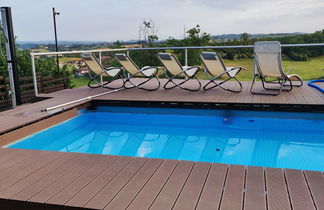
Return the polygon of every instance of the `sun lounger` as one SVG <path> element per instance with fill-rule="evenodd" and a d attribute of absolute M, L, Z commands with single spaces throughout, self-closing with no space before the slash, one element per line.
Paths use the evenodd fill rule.
<path fill-rule="evenodd" d="M 208 77 L 209 81 L 203 88 L 205 90 L 209 90 L 216 87 L 219 87 L 227 91 L 234 92 L 240 92 L 242 89 L 242 85 L 240 81 L 236 78 L 236 75 L 242 70 L 246 70 L 245 68 L 240 66 L 236 67 L 226 67 L 223 62 L 221 57 L 217 54 L 214 52 L 204 52 L 200 54 L 200 57 L 202 61 L 205 68 L 205 72 L 207 77 Z M 232 80 L 236 81 L 239 86 L 239 88 L 237 89 L 224 87 L 223 84 L 231 80 Z M 224 79 L 219 81 L 218 82 L 219 79 Z"/>
<path fill-rule="evenodd" d="M 182 66 L 178 60 L 173 54 L 167 53 L 158 53 L 158 57 L 160 61 L 161 61 L 165 68 L 164 70 L 166 75 L 168 78 L 168 80 L 164 86 L 165 89 L 171 89 L 177 87 L 178 87 L 185 90 L 192 91 L 197 91 L 201 88 L 201 84 L 196 75 L 199 69 L 199 67 L 195 66 Z M 193 79 L 197 82 L 198 86 L 199 87 L 193 88 L 183 87 L 182 85 L 192 80 Z M 180 77 L 181 77 L 185 78 L 178 83 L 174 80 Z"/>
<path fill-rule="evenodd" d="M 252 94 L 274 95 L 279 95 L 283 91 L 291 91 L 294 86 L 299 87 L 303 85 L 303 81 L 298 75 L 294 74 L 289 75 L 284 72 L 282 64 L 281 55 L 281 44 L 277 41 L 265 41 L 263 42 L 256 42 L 254 45 L 254 77 L 252 85 L 250 90 Z M 257 78 L 261 80 L 262 86 L 265 90 L 269 90 L 273 92 L 258 92 L 254 90 L 255 83 Z M 269 83 L 273 86 L 275 85 L 280 86 L 276 88 L 269 87 Z M 293 81 L 297 81 L 297 84 L 293 84 Z M 286 89 L 283 87 L 289 87 Z"/>

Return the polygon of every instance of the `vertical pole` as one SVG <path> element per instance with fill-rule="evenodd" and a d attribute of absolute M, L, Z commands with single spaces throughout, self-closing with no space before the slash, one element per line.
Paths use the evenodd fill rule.
<path fill-rule="evenodd" d="M 185 50 L 185 66 L 188 66 L 188 51 L 186 47 Z"/>
<path fill-rule="evenodd" d="M 103 52 L 99 51 L 99 62 L 101 66 L 102 64 L 102 53 Z M 100 81 L 102 85 L 103 83 L 103 78 L 101 74 L 100 76 Z"/>
<path fill-rule="evenodd" d="M 129 51 L 126 51 L 126 54 L 129 58 Z M 127 73 L 127 77 L 130 77 L 130 73 L 126 71 Z"/>
<path fill-rule="evenodd" d="M 55 39 L 55 44 L 56 52 L 58 52 L 58 47 L 57 36 L 56 21 L 56 15 L 60 13 L 58 13 L 56 12 L 54 7 L 52 8 L 53 14 L 54 29 Z M 57 67 L 58 75 L 58 79 L 60 76 L 59 60 L 59 58 L 58 53 L 56 56 Z"/>
<path fill-rule="evenodd" d="M 15 39 L 14 35 L 13 26 L 12 20 L 11 9 L 10 7 L 1 7 L 1 15 L 4 34 L 5 40 L 6 54 L 6 58 L 8 67 L 7 67 L 9 75 L 10 83 L 10 94 L 12 98 L 12 106 L 15 107 L 22 104 L 20 89 L 19 77 L 18 72 L 18 67 L 16 53 Z"/>
<path fill-rule="evenodd" d="M 33 80 L 34 88 L 35 97 L 38 97 L 38 93 L 37 78 L 35 66 L 35 59 L 34 55 L 31 55 L 32 71 Z"/>

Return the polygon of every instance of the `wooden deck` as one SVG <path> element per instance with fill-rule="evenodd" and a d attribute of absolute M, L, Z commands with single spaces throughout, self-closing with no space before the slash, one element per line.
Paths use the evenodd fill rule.
<path fill-rule="evenodd" d="M 197 162 L 101 155 L 29 150 L 0 148 L 0 209 L 82 209 L 158 209 L 254 209 L 258 210 L 267 209 L 324 209 L 324 173 L 320 172 L 228 165 Z M 254 95 L 249 93 L 250 82 L 243 82 L 244 90 L 240 93 L 231 93 L 218 89 L 207 91 L 189 92 L 177 89 L 167 91 L 162 89 L 152 92 L 143 91 L 135 89 L 123 90 L 95 98 L 95 100 L 192 102 L 209 103 L 241 104 L 290 105 L 316 107 L 324 105 L 324 94 L 306 85 L 289 92 L 284 92 L 277 97 Z M 55 114 L 51 112 L 41 112 L 42 109 L 100 93 L 106 92 L 106 89 L 91 89 L 84 87 L 76 89 L 66 90 L 44 95 L 50 99 L 31 104 L 26 104 L 10 110 L 0 112 L 0 138 L 18 128 L 25 128 L 32 123 L 49 117 Z M 65 107 L 67 109 L 91 100 L 89 99 Z"/>
<path fill-rule="evenodd" d="M 306 105 L 310 111 L 314 109 L 307 106 L 319 106 L 324 105 L 324 94 L 304 84 L 304 86 L 299 88 L 294 88 L 293 91 L 287 92 L 283 92 L 278 96 L 252 95 L 250 91 L 251 82 L 243 82 L 243 90 L 239 93 L 233 93 L 217 88 L 207 91 L 203 91 L 191 92 L 179 89 L 165 90 L 162 88 L 156 91 L 145 91 L 137 89 L 132 89 L 122 90 L 95 98 L 95 100 L 117 100 L 124 101 L 128 100 L 135 101 L 156 101 L 185 102 L 200 102 L 236 104 L 277 105 Z M 0 134 L 52 115 L 52 112 L 41 112 L 43 109 L 86 97 L 109 91 L 109 90 L 101 88 L 93 89 L 86 87 L 74 89 L 69 89 L 48 94 L 42 94 L 43 97 L 52 97 L 52 98 L 35 103 L 22 105 L 10 110 L 0 112 L 0 122 L 7 122 L 0 124 Z M 66 106 L 63 108 L 70 108 L 90 100 L 91 99 L 81 102 Z M 227 83 L 231 87 L 235 87 L 235 83 Z M 162 80 L 162 87 L 165 81 L 166 80 Z M 203 85 L 206 81 L 202 81 Z M 195 84 L 188 84 L 189 86 Z"/>
<path fill-rule="evenodd" d="M 0 149 L 0 209 L 30 209 L 34 210 L 43 209 L 76 209 L 80 208 L 95 209 L 132 209 L 136 210 L 153 209 L 199 209 L 203 210 L 210 209 L 255 209 L 259 210 L 266 209 L 278 209 L 282 210 L 289 209 L 324 209 L 324 177 L 322 172 L 277 169 L 271 168 L 251 167 L 195 162 L 115 156 L 28 150 L 10 149 Z"/>

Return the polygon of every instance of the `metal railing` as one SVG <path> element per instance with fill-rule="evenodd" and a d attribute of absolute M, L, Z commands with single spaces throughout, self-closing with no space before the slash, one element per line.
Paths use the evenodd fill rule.
<path fill-rule="evenodd" d="M 53 52 L 30 53 L 31 57 L 32 69 L 32 73 L 34 85 L 34 90 L 36 98 L 38 96 L 37 81 L 36 75 L 35 60 L 35 56 L 54 55 L 79 54 L 86 53 L 98 53 L 99 55 L 99 62 L 101 63 L 102 61 L 101 56 L 103 52 L 119 52 L 123 51 L 127 53 L 128 55 L 129 51 L 132 51 L 156 50 L 184 50 L 184 61 L 185 65 L 188 65 L 188 50 L 195 49 L 233 49 L 248 48 L 252 48 L 255 46 L 251 45 L 239 45 L 235 46 L 197 46 L 175 47 L 165 47 L 143 48 L 129 48 L 109 49 L 87 50 L 81 50 L 54 52 Z M 312 47 L 323 46 L 324 48 L 324 43 L 310 43 L 308 44 L 283 44 L 280 46 L 284 48 L 287 47 Z"/>

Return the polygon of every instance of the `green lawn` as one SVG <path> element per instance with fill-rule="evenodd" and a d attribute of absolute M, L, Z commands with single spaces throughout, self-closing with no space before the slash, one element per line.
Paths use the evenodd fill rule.
<path fill-rule="evenodd" d="M 67 61 L 81 60 L 81 58 L 79 57 L 61 57 L 59 58 L 60 62 L 65 63 L 69 62 Z"/>
<path fill-rule="evenodd" d="M 324 55 L 319 57 L 311 58 L 307 61 L 296 61 L 284 60 L 283 62 L 284 70 L 287 72 L 289 69 L 289 74 L 297 74 L 301 76 L 304 80 L 308 80 L 324 78 Z M 247 81 L 252 80 L 253 76 L 253 59 L 231 60 L 224 59 L 225 66 L 244 66 L 248 71 L 241 71 L 238 75 L 238 79 L 243 81 Z M 75 86 L 75 88 L 78 87 L 87 85 L 88 81 L 89 81 L 87 77 L 79 77 L 73 79 L 72 82 Z M 202 71 L 198 73 L 198 79 L 206 79 L 205 75 Z"/>
<path fill-rule="evenodd" d="M 74 88 L 76 88 L 80 87 L 85 86 L 87 85 L 89 81 L 88 77 L 80 77 L 74 78 L 73 76 L 72 83 L 74 86 Z"/>

